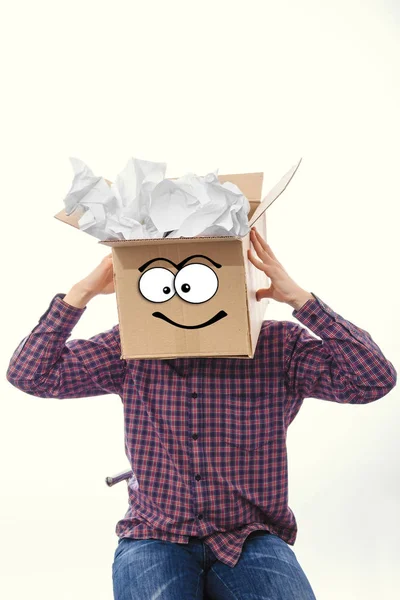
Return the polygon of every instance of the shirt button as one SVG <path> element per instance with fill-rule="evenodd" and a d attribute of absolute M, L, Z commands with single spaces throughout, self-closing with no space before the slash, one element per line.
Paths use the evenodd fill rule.
<path fill-rule="evenodd" d="M 195 478 L 197 481 L 201 480 L 201 476 L 198 474 L 196 474 Z"/>
<path fill-rule="evenodd" d="M 197 398 L 197 393 L 195 392 L 193 392 L 192 395 L 193 398 Z"/>
<path fill-rule="evenodd" d="M 55 317 L 59 317 L 60 315 L 59 311 L 55 311 L 54 314 Z"/>
<path fill-rule="evenodd" d="M 198 434 L 196 433 L 194 434 L 192 434 L 192 438 L 195 440 L 199 439 L 198 438 Z"/>
<path fill-rule="evenodd" d="M 203 519 L 203 513 L 199 513 L 197 516 L 198 519 Z"/>

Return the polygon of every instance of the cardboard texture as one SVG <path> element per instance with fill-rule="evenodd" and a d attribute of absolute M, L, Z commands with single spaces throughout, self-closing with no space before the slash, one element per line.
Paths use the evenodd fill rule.
<path fill-rule="evenodd" d="M 269 285 L 267 275 L 248 260 L 247 251 L 251 246 L 249 233 L 242 237 L 237 236 L 116 240 L 97 241 L 112 248 L 112 253 L 121 345 L 121 359 L 163 359 L 185 357 L 206 357 L 253 358 L 268 301 L 256 302 L 256 290 Z M 300 160 L 261 201 L 263 173 L 219 175 L 220 182 L 230 181 L 237 185 L 250 202 L 249 225 L 255 225 L 262 237 L 267 240 L 266 210 L 285 189 L 299 166 Z M 79 229 L 78 220 L 83 213 L 82 208 L 67 216 L 64 209 L 54 217 Z"/>

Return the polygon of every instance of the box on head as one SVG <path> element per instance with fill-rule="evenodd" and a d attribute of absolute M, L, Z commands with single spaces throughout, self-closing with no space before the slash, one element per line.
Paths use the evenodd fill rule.
<path fill-rule="evenodd" d="M 218 181 L 235 183 L 249 202 L 248 231 L 245 235 L 205 236 L 171 238 L 107 239 L 97 242 L 112 248 L 115 287 L 118 312 L 122 359 L 200 357 L 253 358 L 268 302 L 256 302 L 256 289 L 268 286 L 266 275 L 248 260 L 247 251 L 250 246 L 250 229 L 255 223 L 262 238 L 267 239 L 266 210 L 286 188 L 299 166 L 299 160 L 262 200 L 263 173 L 253 173 L 218 175 Z M 83 213 L 81 208 L 67 215 L 65 209 L 54 215 L 58 219 L 79 229 L 78 222 Z"/>

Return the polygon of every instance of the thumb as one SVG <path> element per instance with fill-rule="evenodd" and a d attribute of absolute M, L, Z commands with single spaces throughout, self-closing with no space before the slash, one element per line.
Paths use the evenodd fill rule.
<path fill-rule="evenodd" d="M 268 288 L 262 288 L 258 290 L 257 289 L 256 296 L 257 301 L 259 301 L 263 299 L 264 298 L 273 298 L 273 294 L 272 285 Z"/>

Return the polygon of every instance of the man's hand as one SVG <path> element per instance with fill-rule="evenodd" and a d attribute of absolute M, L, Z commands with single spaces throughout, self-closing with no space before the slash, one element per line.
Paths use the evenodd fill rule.
<path fill-rule="evenodd" d="M 79 308 L 83 308 L 91 299 L 100 294 L 108 294 L 115 293 L 114 282 L 114 273 L 113 269 L 112 252 L 104 257 L 98 266 L 86 277 L 74 285 L 64 298 L 64 302 Z"/>
<path fill-rule="evenodd" d="M 270 247 L 253 226 L 250 235 L 250 239 L 259 258 L 255 257 L 251 249 L 248 250 L 248 257 L 254 266 L 263 271 L 271 280 L 271 284 L 269 288 L 263 288 L 256 291 L 257 302 L 264 298 L 271 298 L 279 302 L 287 303 L 298 311 L 308 299 L 314 299 L 311 293 L 307 292 L 296 283 L 287 273 L 272 251 Z"/>

